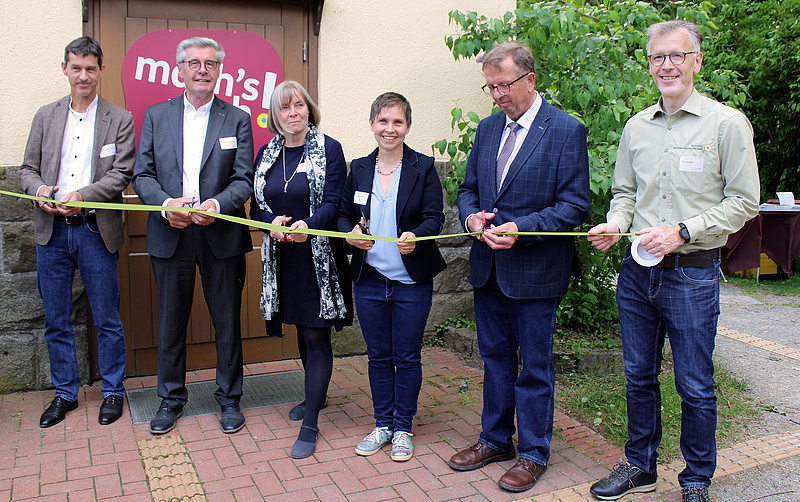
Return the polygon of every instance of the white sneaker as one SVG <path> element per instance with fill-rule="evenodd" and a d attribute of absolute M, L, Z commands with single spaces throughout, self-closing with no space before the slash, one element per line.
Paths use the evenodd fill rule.
<path fill-rule="evenodd" d="M 392 431 L 390 431 L 388 427 L 377 427 L 369 434 L 355 447 L 355 451 L 358 455 L 367 456 L 375 454 L 385 445 L 392 441 Z"/>

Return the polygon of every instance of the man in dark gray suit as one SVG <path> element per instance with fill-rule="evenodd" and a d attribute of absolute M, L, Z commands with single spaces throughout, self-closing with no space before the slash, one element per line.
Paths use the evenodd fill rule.
<path fill-rule="evenodd" d="M 55 201 L 122 202 L 122 193 L 132 176 L 135 152 L 133 118 L 127 111 L 108 102 L 96 93 L 104 69 L 102 49 L 90 36 L 73 40 L 66 48 L 62 69 L 70 84 L 70 95 L 40 108 L 34 118 L 19 175 L 23 192 L 55 200 L 36 204 L 34 211 L 34 228 L 37 258 L 37 278 L 45 315 L 45 336 L 48 348 L 52 382 L 56 388 L 55 397 L 41 416 L 40 427 L 50 427 L 62 421 L 66 413 L 77 408 L 80 381 L 72 322 L 72 286 L 75 269 L 80 271 L 92 310 L 98 338 L 98 358 L 103 399 L 98 421 L 105 425 L 115 422 L 122 414 L 126 360 L 125 340 L 119 313 L 120 294 L 117 270 L 118 250 L 124 243 L 122 212 L 112 210 L 87 211 L 61 205 Z"/>
<path fill-rule="evenodd" d="M 159 305 L 158 394 L 163 399 L 160 408 L 150 424 L 150 433 L 163 434 L 172 430 L 189 397 L 185 384 L 187 326 L 191 311 L 196 268 L 199 267 L 205 297 L 215 330 L 217 362 L 215 398 L 221 407 L 221 428 L 224 433 L 236 433 L 246 422 L 238 406 L 242 391 L 243 367 L 240 319 L 242 289 L 245 277 L 245 253 L 253 249 L 247 227 L 200 214 L 179 210 L 150 213 L 148 218 L 146 248 L 150 256 L 157 287 Z M 225 54 L 221 45 L 210 38 L 195 37 L 180 42 L 177 51 L 177 64 L 186 89 L 182 96 L 154 105 L 146 110 L 141 132 L 133 186 L 144 204 L 174 207 L 195 207 L 204 211 L 245 217 L 244 204 L 253 194 L 253 142 L 249 114 L 215 97 L 214 92 Z"/>

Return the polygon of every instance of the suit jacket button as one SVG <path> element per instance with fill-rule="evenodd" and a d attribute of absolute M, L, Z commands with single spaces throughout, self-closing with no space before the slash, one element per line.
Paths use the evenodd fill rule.
<path fill-rule="evenodd" d="M 494 213 L 498 213 L 498 209 L 497 208 L 493 208 L 492 211 Z"/>

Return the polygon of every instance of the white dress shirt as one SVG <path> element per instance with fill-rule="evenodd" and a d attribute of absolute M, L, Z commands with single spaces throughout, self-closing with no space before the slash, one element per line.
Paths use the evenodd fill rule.
<path fill-rule="evenodd" d="M 515 145 L 510 157 L 503 171 L 501 186 L 504 181 L 509 169 L 521 147 L 537 115 L 542 103 L 541 95 L 537 92 L 534 102 L 530 107 L 516 122 L 520 127 L 517 131 Z M 508 125 L 513 122 L 511 118 L 506 115 L 506 122 L 501 139 L 497 155 L 498 158 L 503 145 L 510 132 Z"/>
<path fill-rule="evenodd" d="M 191 104 L 184 93 L 183 134 L 183 197 L 193 198 L 200 202 L 199 183 L 199 178 L 204 146 L 209 118 L 209 113 L 213 102 L 213 98 L 206 104 L 197 109 Z"/>
<path fill-rule="evenodd" d="M 510 166 L 518 153 L 537 115 L 542 103 L 541 95 L 537 92 L 533 103 L 529 108 L 516 122 L 520 127 L 516 133 L 516 139 L 514 148 L 505 167 L 502 175 L 501 184 L 504 182 Z M 506 115 L 506 120 L 496 158 L 499 156 L 506 138 L 510 133 L 510 128 L 507 126 L 514 121 Z M 469 215 L 464 221 L 464 228 L 469 230 L 467 222 L 472 215 Z"/>
<path fill-rule="evenodd" d="M 203 202 L 200 198 L 199 187 L 199 178 L 203 153 L 210 113 L 210 109 L 213 103 L 213 98 L 206 104 L 197 109 L 192 105 L 184 94 L 183 99 L 184 103 L 183 114 L 183 155 L 182 196 L 195 199 L 194 207 Z M 220 211 L 220 206 L 218 201 L 212 198 L 218 214 Z M 167 198 L 161 205 L 166 206 L 174 198 Z M 166 212 L 162 211 L 162 216 L 166 219 Z"/>
<path fill-rule="evenodd" d="M 69 105 L 66 126 L 64 132 L 61 154 L 61 160 L 57 183 L 60 190 L 53 195 L 56 200 L 62 200 L 68 193 L 87 186 L 92 183 L 92 157 L 96 116 L 98 97 L 96 96 L 85 112 L 78 112 L 73 109 L 71 99 Z"/>

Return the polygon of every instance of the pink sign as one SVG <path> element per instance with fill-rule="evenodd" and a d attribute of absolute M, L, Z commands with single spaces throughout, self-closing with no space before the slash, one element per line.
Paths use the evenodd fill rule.
<path fill-rule="evenodd" d="M 179 75 L 176 60 L 177 45 L 183 40 L 195 36 L 209 37 L 222 44 L 226 55 L 220 73 L 215 92 L 219 98 L 242 109 L 250 114 L 255 151 L 273 136 L 267 129 L 270 98 L 276 85 L 284 80 L 283 67 L 278 53 L 272 45 L 263 38 L 247 31 L 163 29 L 145 34 L 136 41 L 126 53 L 122 70 L 122 82 L 128 110 L 133 114 L 138 140 L 145 111 L 151 105 L 182 95 L 185 86 Z"/>

